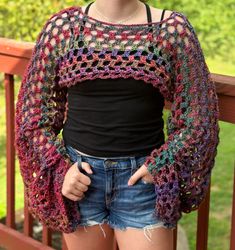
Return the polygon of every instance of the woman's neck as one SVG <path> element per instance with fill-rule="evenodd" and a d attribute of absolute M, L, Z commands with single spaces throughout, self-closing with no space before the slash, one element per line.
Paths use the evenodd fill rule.
<path fill-rule="evenodd" d="M 91 6 L 89 10 L 89 15 L 99 18 L 100 17 L 98 13 L 96 11 L 94 7 L 96 6 L 99 11 L 103 15 L 111 20 L 116 21 L 127 18 L 133 14 L 133 12 L 139 9 L 137 14 L 136 15 L 138 16 L 133 17 L 132 20 L 137 19 L 135 20 L 139 20 L 141 16 L 145 13 L 145 7 L 143 3 L 138 0 L 111 0 L 113 1 L 107 0 L 96 0 Z"/>

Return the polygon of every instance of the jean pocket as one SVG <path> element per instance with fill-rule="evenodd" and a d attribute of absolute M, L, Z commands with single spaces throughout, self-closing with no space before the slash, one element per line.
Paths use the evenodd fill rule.
<path fill-rule="evenodd" d="M 134 165 L 132 165 L 131 174 L 132 176 L 141 166 L 142 168 L 142 166 L 146 160 L 147 156 L 146 154 L 146 156 L 136 157 L 136 160 Z M 146 181 L 142 178 L 144 178 L 143 176 L 141 177 L 137 180 L 136 184 L 139 183 L 137 184 L 142 184 L 146 186 L 154 186 L 154 183 L 147 181 Z"/>
<path fill-rule="evenodd" d="M 82 155 L 71 146 L 69 145 L 64 146 L 66 147 L 67 152 L 69 155 L 71 159 L 74 163 L 77 162 L 78 162 L 78 170 L 79 168 L 80 172 L 85 173 L 88 175 L 90 175 L 90 173 L 87 173 L 82 167 L 82 162 L 86 162 L 87 163 L 92 167 L 94 166 L 94 161 L 93 159 L 86 156 Z"/>
<path fill-rule="evenodd" d="M 152 182 L 149 182 L 149 180 L 147 181 L 146 182 L 143 178 L 145 177 L 141 177 L 140 182 L 145 185 L 149 185 L 154 186 L 156 185 Z"/>
<path fill-rule="evenodd" d="M 135 166 L 132 166 L 133 171 L 136 171 L 138 169 L 143 165 L 146 160 L 147 156 L 139 156 L 141 157 L 136 157 L 135 164 Z"/>
<path fill-rule="evenodd" d="M 67 152 L 69 155 L 72 161 L 75 162 L 77 161 L 78 156 L 82 156 L 72 147 L 73 146 L 67 145 L 65 147 L 67 151 Z"/>

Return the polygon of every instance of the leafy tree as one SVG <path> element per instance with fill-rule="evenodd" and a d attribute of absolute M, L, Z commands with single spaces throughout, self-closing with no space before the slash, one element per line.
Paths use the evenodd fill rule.
<path fill-rule="evenodd" d="M 189 19 L 195 29 L 198 36 L 204 52 L 206 56 L 213 58 L 218 56 L 231 61 L 235 64 L 235 20 L 234 16 L 235 10 L 235 0 L 229 0 L 220 1 L 212 0 L 183 0 L 161 1 L 151 0 L 147 2 L 153 6 L 160 9 L 165 8 L 171 10 L 175 10 L 184 13 Z M 0 37 L 6 37 L 26 41 L 35 41 L 36 38 L 43 25 L 50 16 L 57 11 L 66 7 L 84 5 L 91 1 L 75 0 L 36 0 L 1 0 L 0 5 Z"/>

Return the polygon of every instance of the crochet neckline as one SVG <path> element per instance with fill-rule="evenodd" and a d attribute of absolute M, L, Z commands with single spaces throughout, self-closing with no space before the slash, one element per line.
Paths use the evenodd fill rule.
<path fill-rule="evenodd" d="M 82 16 L 86 18 L 86 22 L 87 20 L 89 22 L 90 20 L 94 22 L 94 21 L 100 25 L 108 25 L 112 27 L 113 28 L 124 27 L 144 27 L 146 26 L 150 28 L 153 27 L 148 25 L 159 25 L 167 21 L 173 17 L 177 12 L 173 10 L 169 16 L 161 21 L 148 22 L 136 24 L 124 24 L 112 23 L 100 20 L 93 17 L 88 14 L 87 14 L 82 10 L 82 6 L 80 6 L 79 5 L 78 10 Z"/>

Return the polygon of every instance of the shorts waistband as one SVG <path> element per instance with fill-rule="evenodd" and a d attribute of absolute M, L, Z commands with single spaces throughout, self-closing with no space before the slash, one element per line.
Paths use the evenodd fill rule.
<path fill-rule="evenodd" d="M 102 159 L 108 159 L 106 158 L 111 159 L 124 159 L 122 158 L 126 159 L 124 158 L 136 157 L 132 155 L 128 156 L 121 156 L 107 157 L 108 156 L 104 157 L 100 157 L 92 155 L 86 154 L 80 151 L 75 148 L 73 149 L 78 152 L 80 154 L 85 156 L 97 158 Z"/>

